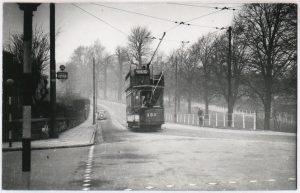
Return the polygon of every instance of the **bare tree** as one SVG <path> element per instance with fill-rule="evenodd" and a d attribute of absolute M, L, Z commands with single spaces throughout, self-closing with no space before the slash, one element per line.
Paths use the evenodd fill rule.
<path fill-rule="evenodd" d="M 91 76 L 84 76 L 82 75 L 92 74 L 92 67 L 90 55 L 92 54 L 88 47 L 82 46 L 78 46 L 74 51 L 67 65 L 67 68 L 71 70 L 71 68 L 73 73 L 69 73 L 68 85 L 68 92 L 71 94 L 79 95 L 85 97 L 89 97 L 89 96 L 92 92 L 92 80 Z"/>
<path fill-rule="evenodd" d="M 249 64 L 249 71 L 253 71 L 256 78 L 259 78 L 259 84 L 254 84 L 255 82 L 248 80 L 248 85 L 260 98 L 264 106 L 265 119 L 264 120 L 264 129 L 269 130 L 270 128 L 270 120 L 272 97 L 275 91 L 274 86 L 275 81 L 280 77 L 288 70 L 293 68 L 296 64 L 296 52 L 297 46 L 296 42 L 297 7 L 295 4 L 248 4 L 250 5 L 245 5 L 242 11 L 236 19 L 236 23 L 243 32 L 240 36 L 244 39 L 251 56 Z"/>
<path fill-rule="evenodd" d="M 225 34 L 222 35 L 216 38 L 214 42 L 213 66 L 214 66 L 213 71 L 215 75 L 215 79 L 217 83 L 218 88 L 217 90 L 219 95 L 223 96 L 226 101 L 228 105 L 228 125 L 232 127 L 232 118 L 233 110 L 237 100 L 244 95 L 245 95 L 242 83 L 243 83 L 243 77 L 245 68 L 248 63 L 249 54 L 247 52 L 247 47 L 244 43 L 243 40 L 239 39 L 238 33 L 240 33 L 236 27 L 233 27 L 233 36 L 234 36 L 232 48 L 231 59 L 231 67 L 232 65 L 231 74 L 231 91 L 228 90 L 228 66 L 227 62 L 228 56 L 228 39 Z"/>
<path fill-rule="evenodd" d="M 32 47 L 32 63 L 33 87 L 33 91 L 32 96 L 34 101 L 32 102 L 38 103 L 44 100 L 48 93 L 47 86 L 47 82 L 48 84 L 47 77 L 42 72 L 47 68 L 49 59 L 50 46 L 49 41 L 49 34 L 43 32 L 41 27 L 35 27 L 33 32 Z M 23 64 L 23 54 L 24 50 L 23 43 L 23 34 L 14 34 L 10 36 L 9 44 L 5 48 L 16 57 L 18 63 Z"/>
<path fill-rule="evenodd" d="M 103 64 L 104 68 L 103 67 L 104 71 L 103 69 L 104 79 L 104 89 L 103 87 L 104 91 L 103 89 L 104 93 L 104 99 L 107 99 L 107 90 L 108 80 L 107 82 L 108 76 L 108 67 L 112 67 L 113 65 L 112 66 L 114 54 L 110 54 L 106 53 L 103 60 Z"/>
<path fill-rule="evenodd" d="M 185 55 L 183 57 L 183 64 L 181 67 L 182 71 L 181 75 L 183 80 L 184 80 L 183 85 L 184 85 L 183 89 L 187 99 L 188 105 L 188 113 L 191 113 L 191 108 L 192 100 L 194 93 L 195 89 L 195 82 L 200 60 L 199 61 L 198 49 L 197 44 L 194 44 L 187 50 Z"/>
<path fill-rule="evenodd" d="M 209 114 L 209 104 L 213 98 L 214 98 L 216 93 L 212 73 L 213 73 L 212 58 L 214 50 L 213 44 L 214 38 L 211 34 L 207 34 L 209 35 L 202 36 L 198 41 L 195 46 L 196 46 L 196 50 L 195 55 L 196 53 L 199 59 L 200 73 L 199 79 L 200 78 L 201 79 L 200 84 L 201 88 L 202 87 L 204 103 L 205 103 L 205 114 Z"/>
<path fill-rule="evenodd" d="M 147 62 L 147 58 L 150 52 L 150 47 L 149 47 L 152 41 L 151 36 L 151 32 L 145 27 L 138 26 L 133 28 L 132 27 L 131 33 L 128 37 L 128 45 L 129 53 L 131 58 L 129 59 L 133 60 L 133 59 L 137 61 L 140 68 L 142 66 Z"/>
<path fill-rule="evenodd" d="M 124 85 L 124 79 L 125 79 L 123 75 L 123 67 L 126 61 L 128 61 L 128 54 L 126 48 L 118 46 L 116 49 L 115 53 L 117 57 L 118 61 L 118 80 L 118 101 L 121 101 L 122 99 L 122 92 Z"/>

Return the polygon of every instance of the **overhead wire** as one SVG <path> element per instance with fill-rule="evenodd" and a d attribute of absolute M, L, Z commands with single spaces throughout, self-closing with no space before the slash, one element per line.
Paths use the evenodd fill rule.
<path fill-rule="evenodd" d="M 124 35 L 126 36 L 130 35 L 126 33 L 114 26 L 107 22 L 95 15 L 84 9 L 77 5 L 73 3 L 71 4 L 76 7 L 89 15 L 95 18 L 103 23 L 104 23 L 114 29 L 118 31 Z"/>
<path fill-rule="evenodd" d="M 223 7 L 218 7 L 208 6 L 194 5 L 190 4 L 176 3 L 167 3 L 170 4 L 179 5 L 183 6 L 198 7 L 205 8 L 209 8 L 221 10 L 226 9 L 231 10 L 235 10 L 234 7 L 225 7 L 227 6 Z"/>
<path fill-rule="evenodd" d="M 128 13 L 139 15 L 146 17 L 147 17 L 163 21 L 175 23 L 173 22 L 176 22 L 168 19 L 155 16 L 145 14 L 132 11 L 127 10 L 114 7 L 101 4 L 97 3 L 90 3 L 98 6 L 99 6 L 108 8 L 117 10 Z"/>
<path fill-rule="evenodd" d="M 222 10 L 218 10 L 207 14 L 202 15 L 198 17 L 196 17 L 186 21 L 186 22 L 190 22 L 204 17 L 214 14 L 219 12 L 224 11 L 223 8 Z"/>
<path fill-rule="evenodd" d="M 183 24 L 187 22 L 193 21 L 207 16 L 214 14 L 218 12 L 222 11 L 224 10 L 219 10 L 206 14 L 202 15 L 195 18 L 193 18 L 184 22 L 182 22 L 177 25 L 173 26 L 170 28 L 165 31 L 168 32 L 174 29 Z"/>
<path fill-rule="evenodd" d="M 99 6 L 104 7 L 111 9 L 113 9 L 124 12 L 132 14 L 140 15 L 142 16 L 151 18 L 163 21 L 177 24 L 181 25 L 185 25 L 189 26 L 190 25 L 199 27 L 210 28 L 214 28 L 216 27 L 207 26 L 203 26 L 191 24 L 181 21 L 182 22 L 178 21 L 175 21 L 168 19 L 155 16 L 149 15 L 142 13 L 132 11 L 118 8 L 114 7 L 101 4 L 97 3 L 91 3 L 91 4 Z M 170 4 L 172 4 L 171 2 Z"/>

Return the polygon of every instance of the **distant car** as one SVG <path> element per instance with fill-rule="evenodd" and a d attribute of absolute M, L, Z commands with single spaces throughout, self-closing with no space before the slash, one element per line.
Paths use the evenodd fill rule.
<path fill-rule="evenodd" d="M 97 118 L 98 120 L 102 120 L 106 119 L 106 112 L 103 110 L 101 110 L 97 112 Z"/>

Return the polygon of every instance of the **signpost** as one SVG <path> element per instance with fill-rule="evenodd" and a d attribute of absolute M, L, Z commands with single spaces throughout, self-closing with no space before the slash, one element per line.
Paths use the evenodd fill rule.
<path fill-rule="evenodd" d="M 65 70 L 65 66 L 64 65 L 60 65 L 59 69 L 60 67 L 60 71 L 58 72 L 57 73 L 57 79 L 68 79 L 68 72 L 63 71 Z"/>

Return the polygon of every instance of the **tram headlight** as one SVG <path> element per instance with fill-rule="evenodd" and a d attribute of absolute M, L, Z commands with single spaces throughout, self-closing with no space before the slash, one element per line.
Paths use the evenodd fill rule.
<path fill-rule="evenodd" d="M 134 115 L 134 119 L 135 121 L 139 121 L 140 119 L 139 115 Z"/>

